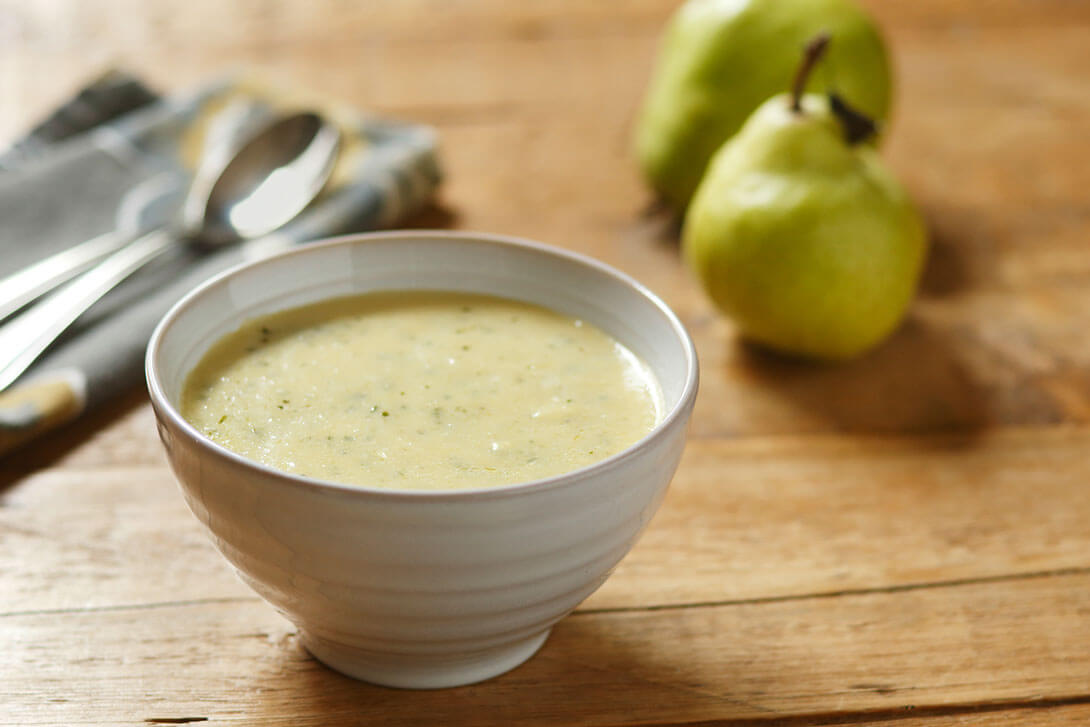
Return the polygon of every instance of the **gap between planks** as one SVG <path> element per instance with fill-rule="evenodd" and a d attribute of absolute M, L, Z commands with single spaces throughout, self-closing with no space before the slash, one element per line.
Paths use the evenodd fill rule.
<path fill-rule="evenodd" d="M 674 604 L 654 604 L 632 607 L 612 607 L 577 610 L 571 616 L 619 613 L 663 611 L 724 607 L 818 600 L 835 598 L 941 589 L 1000 583 L 1036 580 L 1057 577 L 1090 575 L 1090 566 L 1017 573 L 944 580 L 928 582 L 908 583 L 877 587 L 846 589 L 774 596 L 733 599 Z"/>
<path fill-rule="evenodd" d="M 944 589 L 990 584 L 1028 581 L 1071 576 L 1090 576 L 1090 566 L 968 578 L 867 588 L 846 589 L 777 596 L 731 599 L 675 604 L 653 604 L 642 606 L 577 609 L 569 617 L 633 613 L 673 611 L 820 600 L 836 598 Z M 223 597 L 100 606 L 45 609 L 34 609 L 0 612 L 0 618 L 70 614 L 88 614 L 180 608 L 216 604 L 253 603 L 261 600 L 257 595 L 245 597 Z"/>

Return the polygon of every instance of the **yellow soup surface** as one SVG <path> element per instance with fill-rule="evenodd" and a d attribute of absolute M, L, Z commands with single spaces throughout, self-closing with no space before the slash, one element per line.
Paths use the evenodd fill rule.
<path fill-rule="evenodd" d="M 494 297 L 455 293 L 395 292 L 335 299 L 254 319 L 215 344 L 186 380 L 181 403 L 183 416 L 219 445 L 274 468 L 320 479 L 374 487 L 421 490 L 469 489 L 529 481 L 578 469 L 623 450 L 651 431 L 661 414 L 661 393 L 647 366 L 629 350 L 594 325 L 537 306 Z"/>

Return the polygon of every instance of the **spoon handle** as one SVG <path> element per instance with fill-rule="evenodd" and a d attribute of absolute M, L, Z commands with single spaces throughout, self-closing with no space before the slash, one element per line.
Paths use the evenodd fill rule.
<path fill-rule="evenodd" d="M 124 194 L 118 206 L 114 230 L 97 236 L 39 261 L 0 280 L 0 320 L 4 320 L 26 305 L 74 278 L 92 265 L 131 242 L 144 232 L 160 225 L 159 221 L 179 202 L 180 183 L 176 175 L 164 172 L 153 176 L 135 185 Z"/>
<path fill-rule="evenodd" d="M 175 244 L 176 238 L 165 230 L 156 230 L 138 238 L 107 257 L 72 281 L 0 326 L 0 391 L 9 386 L 83 313 L 108 292 L 134 272 Z"/>
<path fill-rule="evenodd" d="M 132 236 L 116 230 L 99 235 L 71 248 L 62 251 L 18 271 L 0 280 L 0 320 L 7 318 L 24 306 L 87 270 L 92 264 L 122 247 L 132 240 Z"/>

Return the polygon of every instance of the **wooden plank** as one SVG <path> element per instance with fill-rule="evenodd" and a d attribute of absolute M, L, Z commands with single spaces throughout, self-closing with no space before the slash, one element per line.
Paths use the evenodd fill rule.
<path fill-rule="evenodd" d="M 998 707 L 1077 700 L 1090 692 L 1090 619 L 1090 575 L 1070 576 L 832 598 L 809 598 L 759 604 L 576 615 L 562 622 L 539 655 L 518 669 L 493 681 L 452 691 L 410 692 L 366 686 L 325 670 L 300 650 L 292 627 L 261 603 L 197 603 L 155 608 L 19 615 L 0 618 L 0 668 L 5 707 L 0 723 L 18 725 L 132 724 L 160 717 L 204 717 L 212 725 L 403 725 L 456 722 L 479 725 L 654 725 L 719 720 L 815 718 L 911 715 L 913 709 L 962 711 L 967 705 Z"/>
<path fill-rule="evenodd" d="M 1090 429 L 1054 430 L 910 439 L 795 438 L 692 441 L 666 501 L 639 544 L 586 607 L 600 609 L 727 602 L 909 586 L 1090 567 L 1090 502 L 1080 495 L 1089 474 Z M 56 468 L 32 476 L 0 497 L 0 571 L 6 578 L 0 593 L 0 612 L 150 604 L 175 600 L 248 596 L 185 507 L 169 472 L 162 465 L 94 467 L 88 463 L 76 468 Z"/>
<path fill-rule="evenodd" d="M 932 715 L 900 719 L 891 723 L 897 727 L 1043 727 L 1080 726 L 1090 723 L 1090 707 L 1082 704 L 1051 707 L 1046 705 L 1021 709 L 987 710 L 976 711 L 969 709 L 954 715 Z M 881 721 L 866 721 L 849 723 L 861 727 L 890 727 L 891 721 L 886 718 Z M 825 720 L 809 722 L 813 725 L 833 725 L 838 723 L 835 717 Z"/>
<path fill-rule="evenodd" d="M 489 106 L 508 105 L 528 94 L 560 94 L 573 78 L 586 76 L 587 65 L 580 65 L 578 76 L 540 78 L 533 68 L 547 69 L 547 62 L 579 63 L 581 55 L 599 53 L 594 46 L 603 41 L 623 50 L 620 39 L 642 37 L 649 50 L 659 32 L 667 7 L 661 2 L 643 2 L 605 8 L 571 0 L 520 7 L 498 3 L 384 2 L 347 6 L 331 0 L 295 7 L 288 3 L 222 8 L 207 0 L 172 9 L 165 17 L 156 7 L 129 1 L 115 2 L 111 13 L 90 12 L 78 3 L 62 1 L 44 7 L 7 3 L 6 11 L 21 31 L 0 54 L 0 61 L 13 72 L 4 76 L 6 97 L 20 100 L 22 110 L 40 115 L 52 90 L 34 83 L 25 71 L 33 69 L 70 87 L 92 67 L 115 63 L 142 69 L 156 82 L 177 90 L 239 65 L 256 66 L 347 100 L 385 109 L 397 104 L 440 106 L 453 96 L 468 101 L 487 97 Z M 549 42 L 574 43 L 564 59 Z M 3 119 L 4 137 L 15 131 L 17 119 Z M 629 73 L 613 75 L 615 80 L 629 77 Z M 534 63 L 534 51 L 545 57 Z M 508 72 L 522 64 L 522 73 Z"/>
<path fill-rule="evenodd" d="M 1087 479 L 1087 431 L 1019 432 L 985 437 L 936 437 L 928 441 L 791 438 L 736 441 L 692 441 L 667 499 L 646 535 L 588 607 L 694 603 L 781 596 L 991 577 L 1090 566 L 1090 529 L 1078 495 Z"/>

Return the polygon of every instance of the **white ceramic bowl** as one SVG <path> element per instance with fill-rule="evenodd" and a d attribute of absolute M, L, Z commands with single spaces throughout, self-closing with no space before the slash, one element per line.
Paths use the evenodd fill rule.
<path fill-rule="evenodd" d="M 317 659 L 350 676 L 389 686 L 429 688 L 466 684 L 500 674 L 527 660 L 544 642 L 552 626 L 598 588 L 633 544 L 659 505 L 680 458 L 697 389 L 698 369 L 694 348 L 682 324 L 660 300 L 631 279 L 592 259 L 530 242 L 492 236 L 443 232 L 397 232 L 346 237 L 311 245 L 237 268 L 205 283 L 185 297 L 164 318 L 151 338 L 145 367 L 161 439 L 190 509 L 209 529 L 216 545 L 253 589 L 299 627 L 303 644 Z M 665 399 L 665 417 L 648 436 L 624 451 L 589 467 L 535 482 L 477 490 L 426 492 L 360 488 L 283 473 L 248 460 L 210 441 L 181 417 L 176 406 L 186 376 L 214 341 L 256 316 L 333 297 L 391 288 L 481 292 L 531 302 L 593 322 L 617 338 L 647 362 L 659 380 Z"/>

